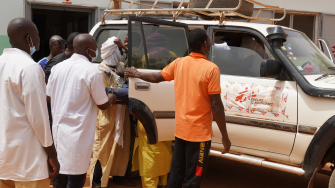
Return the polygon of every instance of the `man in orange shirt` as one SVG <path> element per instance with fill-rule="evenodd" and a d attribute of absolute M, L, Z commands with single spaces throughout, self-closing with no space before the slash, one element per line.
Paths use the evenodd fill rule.
<path fill-rule="evenodd" d="M 210 40 L 204 29 L 194 29 L 189 33 L 188 40 L 189 46 L 192 52 L 189 56 L 177 59 L 164 68 L 161 72 L 149 73 L 139 72 L 133 67 L 126 69 L 125 75 L 129 77 L 135 77 L 149 82 L 156 83 L 174 80 L 175 92 L 175 147 L 172 160 L 170 176 L 168 182 L 168 188 L 194 188 L 199 187 L 208 165 L 209 151 L 211 146 L 212 126 L 213 115 L 221 132 L 224 149 L 222 153 L 226 153 L 229 151 L 231 144 L 227 134 L 224 109 L 221 99 L 220 74 L 219 68 L 213 63 L 207 60 L 205 56 L 209 54 L 211 45 Z"/>

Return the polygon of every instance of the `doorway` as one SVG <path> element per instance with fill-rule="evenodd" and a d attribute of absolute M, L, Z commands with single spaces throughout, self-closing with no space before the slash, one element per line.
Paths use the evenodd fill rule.
<path fill-rule="evenodd" d="M 36 62 L 50 54 L 49 44 L 49 40 L 53 35 L 57 35 L 61 36 L 65 41 L 70 33 L 71 34 L 73 32 L 88 33 L 94 25 L 94 9 L 81 9 L 62 7 L 57 7 L 37 5 L 32 5 L 32 20 L 36 25 L 39 31 L 40 41 L 40 50 L 33 54 L 33 58 Z"/>

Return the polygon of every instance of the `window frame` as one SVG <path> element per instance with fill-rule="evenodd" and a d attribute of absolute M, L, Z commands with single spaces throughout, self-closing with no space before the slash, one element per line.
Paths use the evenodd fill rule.
<path fill-rule="evenodd" d="M 215 32 L 217 31 L 230 32 L 246 32 L 254 35 L 258 37 L 264 44 L 268 49 L 271 54 L 275 59 L 280 61 L 273 51 L 272 47 L 271 46 L 267 40 L 265 36 L 256 30 L 250 28 L 231 26 L 209 26 L 208 30 L 207 28 L 207 33 L 211 40 L 213 41 L 215 36 Z M 293 81 L 293 79 L 284 66 L 283 67 L 283 71 L 285 75 L 286 80 L 289 81 Z M 213 56 L 209 55 L 208 59 L 213 62 L 212 57 Z M 258 77 L 257 78 L 263 79 L 267 79 L 269 78 L 263 77 Z M 211 46 L 210 53 L 211 55 L 212 53 L 213 48 Z M 239 76 L 237 75 L 229 75 L 232 76 Z M 242 76 L 245 77 L 251 77 L 249 76 Z M 253 77 L 251 78 L 255 78 L 257 77 Z"/>
<path fill-rule="evenodd" d="M 108 30 L 126 30 L 128 29 L 127 24 L 116 24 L 114 25 L 100 25 L 96 30 L 93 35 L 93 37 L 95 38 L 96 42 L 98 38 L 103 31 Z M 100 62 L 95 62 L 95 61 L 92 63 L 102 63 Z"/>
<path fill-rule="evenodd" d="M 289 11 L 285 14 L 290 17 L 289 21 L 289 25 L 288 28 L 294 29 L 297 30 L 294 27 L 294 17 L 297 16 L 314 16 L 313 27 L 313 36 L 312 40 L 311 38 L 309 39 L 315 43 L 319 42 L 318 41 L 319 32 L 320 32 L 318 28 L 320 24 L 322 25 L 319 19 L 320 19 L 320 14 L 315 12 L 311 12 L 301 11 L 302 12 L 294 11 Z M 283 12 L 275 12 L 274 15 L 274 17 L 276 17 L 275 14 L 283 14 Z M 280 25 L 279 25 L 277 21 L 274 25 L 282 26 Z M 283 27 L 287 27 L 288 26 L 285 26 Z"/>
<path fill-rule="evenodd" d="M 144 53 L 146 61 L 146 69 L 148 69 L 148 65 L 147 48 L 145 41 L 145 37 L 143 27 L 143 22 L 146 23 L 150 23 L 160 25 L 164 25 L 178 27 L 183 27 L 185 31 L 186 36 L 186 40 L 188 43 L 188 38 L 187 38 L 189 33 L 189 29 L 187 24 L 176 22 L 163 20 L 153 19 L 141 17 L 130 16 L 128 20 L 128 67 L 131 67 L 132 61 L 132 21 L 136 21 L 140 22 L 141 33 L 142 37 L 142 41 L 144 48 Z M 190 49 L 188 47 L 188 53 L 190 53 Z"/>
<path fill-rule="evenodd" d="M 316 40 L 318 41 L 317 44 L 319 45 L 317 45 L 321 50 L 322 51 L 327 55 L 326 52 L 327 51 L 330 57 L 331 61 L 335 64 L 335 58 L 328 41 L 324 37 L 320 37 Z M 324 47 L 327 49 L 323 49 L 323 48 L 322 44 L 326 45 Z"/>

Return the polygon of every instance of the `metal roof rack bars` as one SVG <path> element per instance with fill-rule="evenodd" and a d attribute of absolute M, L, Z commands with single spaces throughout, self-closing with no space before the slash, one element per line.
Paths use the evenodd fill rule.
<path fill-rule="evenodd" d="M 110 0 L 108 6 L 104 12 L 102 20 L 102 24 L 105 24 L 105 19 L 108 14 L 113 15 L 135 15 L 139 17 L 143 15 L 173 15 L 173 21 L 176 21 L 177 17 L 181 14 L 202 15 L 212 18 L 212 20 L 219 20 L 219 25 L 223 25 L 223 21 L 236 20 L 236 16 L 241 19 L 263 21 L 267 21 L 273 24 L 278 21 L 280 21 L 284 19 L 286 15 L 286 10 L 277 6 L 272 6 L 263 4 L 253 0 L 244 0 L 255 5 L 260 6 L 258 13 L 254 16 L 247 16 L 237 12 L 237 10 L 242 6 L 242 0 L 239 0 L 238 5 L 234 8 L 210 8 L 210 7 L 214 0 L 210 0 L 205 8 L 196 8 L 182 7 L 185 0 L 182 0 L 177 8 L 163 8 L 156 6 L 159 0 L 155 0 L 152 6 L 150 5 L 135 2 L 135 0 Z M 277 10 L 283 12 L 283 17 L 278 19 L 272 18 L 262 18 L 258 17 L 264 9 L 268 9 Z M 121 2 L 128 3 L 129 5 L 128 9 L 119 9 L 121 6 Z M 133 4 L 144 8 L 132 9 Z"/>

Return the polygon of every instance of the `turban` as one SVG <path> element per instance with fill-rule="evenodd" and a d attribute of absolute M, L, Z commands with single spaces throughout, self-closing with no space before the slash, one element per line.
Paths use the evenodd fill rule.
<path fill-rule="evenodd" d="M 148 49 L 155 47 L 165 47 L 167 43 L 167 39 L 164 35 L 157 33 L 153 33 L 149 35 L 146 39 L 146 45 Z"/>

